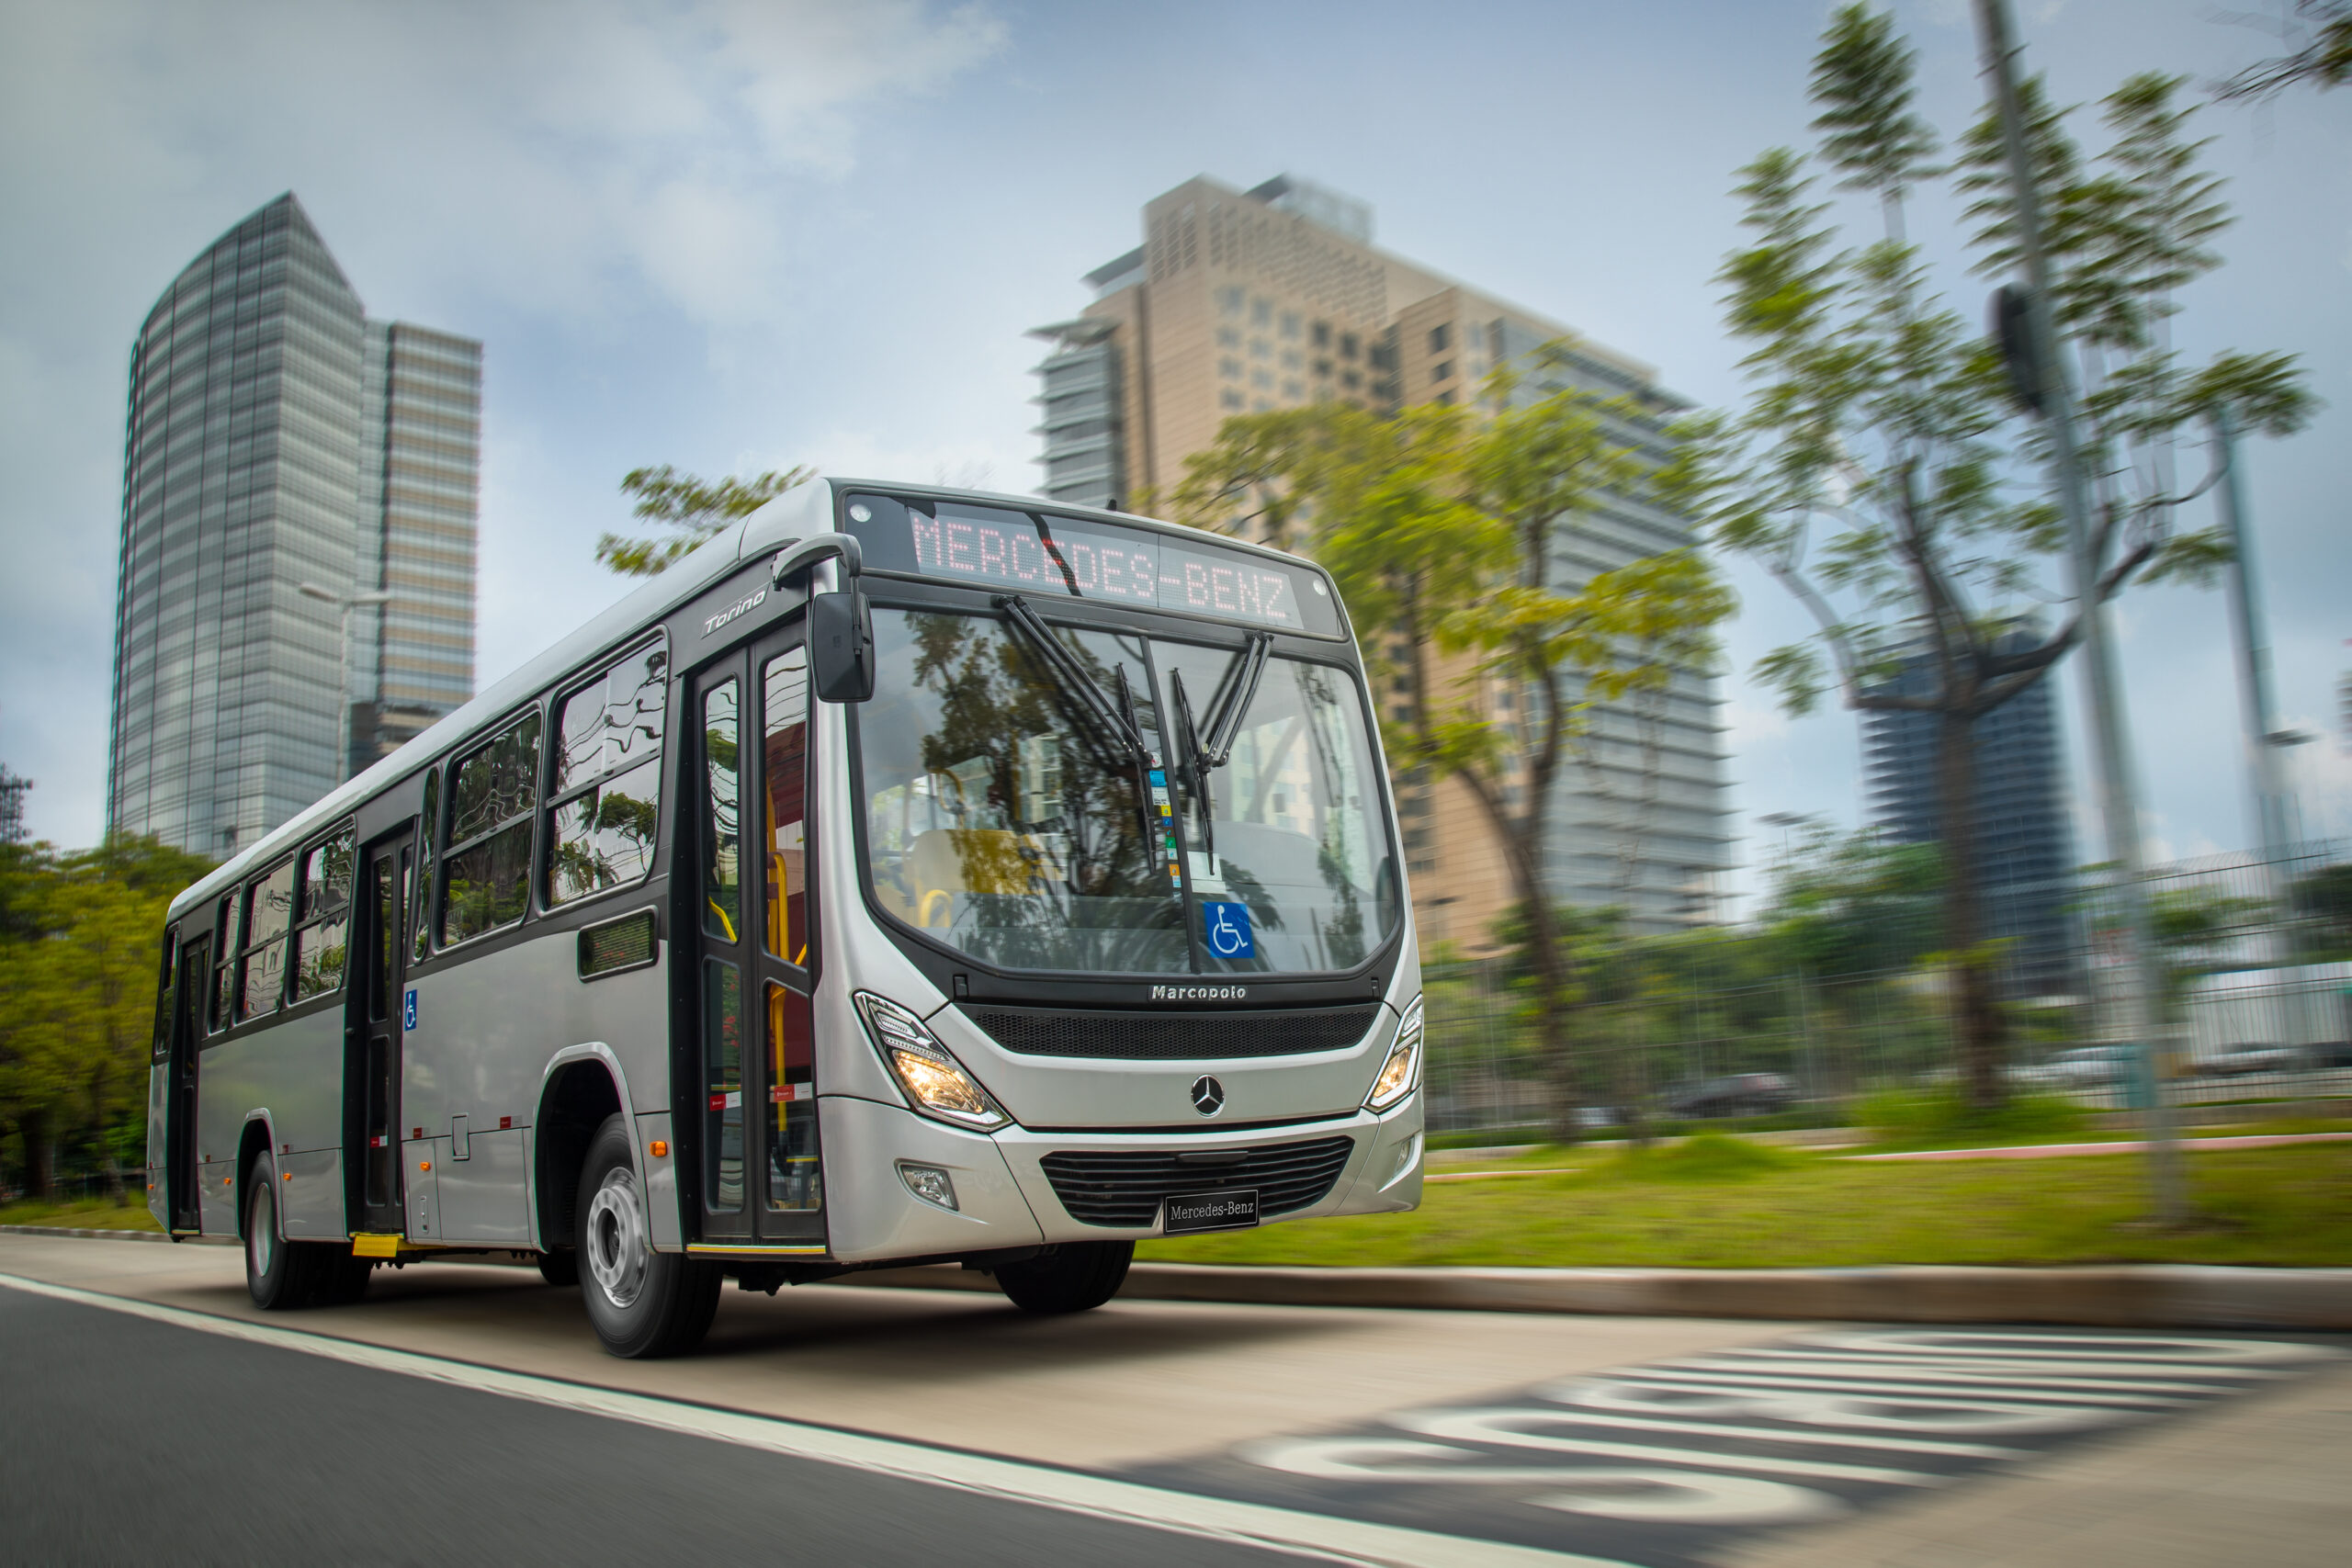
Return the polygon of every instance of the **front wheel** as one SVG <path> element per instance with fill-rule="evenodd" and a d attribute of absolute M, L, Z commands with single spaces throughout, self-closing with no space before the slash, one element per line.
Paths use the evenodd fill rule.
<path fill-rule="evenodd" d="M 628 1359 L 664 1357 L 690 1350 L 703 1338 L 714 1318 L 723 1278 L 717 1263 L 652 1249 L 646 1201 L 634 1168 L 626 1120 L 618 1113 L 607 1118 L 591 1142 L 581 1171 L 577 1263 L 586 1311 L 606 1351 Z"/>
<path fill-rule="evenodd" d="M 1017 1307 L 1035 1314 L 1060 1314 L 1090 1310 L 1108 1301 L 1123 1284 L 1134 1254 L 1133 1241 L 1062 1244 L 1051 1252 L 1027 1261 L 1000 1266 L 994 1271 L 998 1286 Z"/>

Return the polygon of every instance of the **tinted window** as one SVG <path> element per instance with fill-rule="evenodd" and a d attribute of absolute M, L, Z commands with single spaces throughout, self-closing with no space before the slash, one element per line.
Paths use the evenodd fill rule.
<path fill-rule="evenodd" d="M 528 899 L 531 840 L 540 735 L 540 716 L 527 714 L 489 742 L 460 758 L 452 773 L 450 848 L 444 862 L 440 939 L 443 944 L 458 942 L 520 919 Z"/>
<path fill-rule="evenodd" d="M 637 880 L 650 872 L 657 842 L 660 769 L 667 668 L 666 649 L 659 643 L 631 654 L 592 682 L 566 695 L 559 709 L 556 800 L 552 812 L 547 898 L 551 906 Z"/>
<path fill-rule="evenodd" d="M 347 826 L 300 858 L 300 925 L 296 934 L 294 995 L 297 1001 L 340 989 L 345 967 L 347 927 L 355 855 L 354 829 Z"/>
<path fill-rule="evenodd" d="M 738 683 L 729 680 L 704 694 L 703 750 L 707 792 L 707 836 L 703 922 L 707 934 L 729 943 L 736 942 L 741 927 L 741 898 L 739 776 L 740 749 Z"/>
<path fill-rule="evenodd" d="M 768 661 L 763 671 L 764 891 L 766 947 L 774 955 L 805 967 L 810 962 L 808 903 L 808 678 L 805 650 L 795 648 Z"/>
<path fill-rule="evenodd" d="M 282 998 L 287 945 L 294 902 L 295 865 L 288 860 L 248 885 L 244 899 L 245 948 L 241 963 L 236 1017 L 239 1022 L 277 1010 Z"/>

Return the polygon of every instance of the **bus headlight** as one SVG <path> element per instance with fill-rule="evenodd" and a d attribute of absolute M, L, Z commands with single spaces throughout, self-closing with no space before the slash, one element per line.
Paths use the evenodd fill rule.
<path fill-rule="evenodd" d="M 928 1114 L 976 1130 L 994 1130 L 1011 1120 L 936 1038 L 917 1014 L 874 993 L 855 992 L 854 1001 L 880 1054 L 912 1104 Z"/>
<path fill-rule="evenodd" d="M 1424 1034 L 1422 1000 L 1417 998 L 1408 1007 L 1386 1060 L 1365 1102 L 1367 1109 L 1383 1111 L 1399 1102 L 1417 1087 L 1419 1081 Z"/>

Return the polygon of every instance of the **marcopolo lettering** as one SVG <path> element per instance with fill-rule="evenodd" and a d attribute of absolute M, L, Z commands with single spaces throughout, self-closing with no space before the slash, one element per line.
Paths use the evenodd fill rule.
<path fill-rule="evenodd" d="M 762 604 L 768 593 L 763 587 L 725 610 L 706 619 L 702 624 L 703 635 L 707 636 Z"/>
<path fill-rule="evenodd" d="M 1238 1001 L 1247 999 L 1248 987 L 1234 985 L 1155 985 L 1149 987 L 1149 999 L 1157 1001 Z"/>

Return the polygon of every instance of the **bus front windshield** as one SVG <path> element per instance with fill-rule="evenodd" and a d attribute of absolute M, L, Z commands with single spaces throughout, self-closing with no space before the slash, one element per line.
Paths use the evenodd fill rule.
<path fill-rule="evenodd" d="M 1397 870 L 1357 679 L 1337 665 L 1136 634 L 1018 623 L 1010 615 L 876 608 L 876 690 L 857 716 L 868 884 L 881 910 L 943 944 L 998 968 L 1068 973 L 1175 975 L 1331 972 L 1357 967 L 1393 932 L 1400 917 Z M 1215 756 L 1204 754 L 1204 730 L 1218 695 L 1225 706 Z"/>

